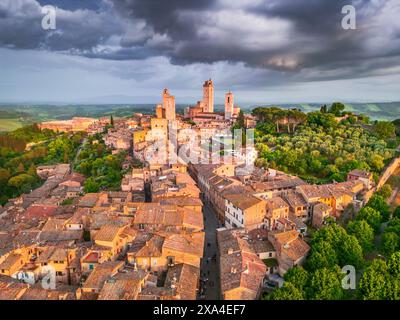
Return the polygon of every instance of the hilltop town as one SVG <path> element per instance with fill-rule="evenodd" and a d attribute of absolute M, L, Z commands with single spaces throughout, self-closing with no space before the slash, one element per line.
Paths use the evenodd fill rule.
<path fill-rule="evenodd" d="M 40 131 L 72 137 L 77 133 L 83 133 L 79 145 L 69 153 L 60 153 L 61 162 L 34 166 L 41 185 L 8 200 L 0 210 L 0 299 L 103 300 L 225 299 L 252 300 L 282 292 L 288 274 L 306 263 L 308 256 L 314 262 L 313 235 L 344 221 L 348 223 L 368 208 L 375 210 L 372 203 L 392 175 L 396 175 L 400 161 L 393 148 L 383 148 L 382 165 L 370 164 L 370 170 L 361 166 L 350 167 L 344 174 L 337 171 L 327 174 L 317 184 L 297 174 L 298 165 L 283 161 L 279 168 L 276 150 L 282 142 L 263 141 L 260 131 L 266 134 L 285 132 L 290 135 L 306 121 L 304 114 L 294 111 L 266 119 L 277 110 L 262 110 L 245 115 L 235 103 L 233 92 L 226 92 L 224 112 L 214 112 L 214 85 L 211 79 L 203 83 L 203 99 L 179 114 L 175 110 L 175 97 L 165 88 L 153 114 L 135 114 L 126 118 L 105 117 L 98 119 L 77 117 L 70 120 L 43 122 L 38 125 Z M 354 115 L 330 114 L 334 124 L 349 121 Z M 232 129 L 246 130 L 236 144 Z M 257 145 L 251 142 L 253 128 L 256 132 Z M 389 197 L 395 198 L 398 190 L 391 190 Z M 315 172 L 323 171 L 322 159 Z M 295 292 L 290 292 L 289 296 L 296 298 Z M 28 147 L 35 149 L 40 143 Z M 267 121 L 275 121 L 271 127 Z"/>

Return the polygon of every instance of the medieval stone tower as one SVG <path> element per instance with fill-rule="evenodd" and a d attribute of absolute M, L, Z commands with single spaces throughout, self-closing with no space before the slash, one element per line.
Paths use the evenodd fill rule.
<path fill-rule="evenodd" d="M 203 86 L 203 103 L 204 107 L 203 108 L 203 112 L 208 112 L 213 113 L 214 111 L 214 92 L 213 83 L 211 79 L 210 79 L 206 81 L 205 82 Z"/>
<path fill-rule="evenodd" d="M 234 108 L 234 97 L 233 93 L 229 91 L 225 96 L 225 118 L 226 120 L 230 120 L 233 114 Z"/>
<path fill-rule="evenodd" d="M 175 97 L 169 94 L 169 93 L 168 89 L 164 89 L 163 92 L 163 107 L 165 114 L 165 118 L 168 120 L 175 120 L 175 114 L 176 116 L 175 107 Z"/>

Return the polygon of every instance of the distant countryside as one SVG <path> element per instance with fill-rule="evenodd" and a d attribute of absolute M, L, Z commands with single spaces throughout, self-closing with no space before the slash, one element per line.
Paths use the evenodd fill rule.
<path fill-rule="evenodd" d="M 154 104 L 132 104 L 128 105 L 124 104 L 106 105 L 44 105 L 0 104 L 0 132 L 12 131 L 24 125 L 39 122 L 53 120 L 62 120 L 69 119 L 75 116 L 96 118 L 100 117 L 113 115 L 117 117 L 125 117 L 129 116 L 134 112 L 139 112 L 147 114 L 154 111 Z M 400 102 L 388 102 L 384 103 L 363 103 L 345 104 L 346 111 L 353 112 L 357 114 L 364 114 L 376 120 L 393 120 L 397 119 L 400 112 Z M 297 108 L 305 112 L 319 110 L 321 103 L 313 103 L 309 104 L 290 104 L 274 105 L 270 104 L 250 105 L 241 107 L 245 111 L 249 111 L 258 106 L 266 107 L 275 106 L 282 108 L 289 109 Z M 177 113 L 182 113 L 187 104 L 176 104 Z M 223 105 L 215 105 L 216 111 L 223 111 Z"/>

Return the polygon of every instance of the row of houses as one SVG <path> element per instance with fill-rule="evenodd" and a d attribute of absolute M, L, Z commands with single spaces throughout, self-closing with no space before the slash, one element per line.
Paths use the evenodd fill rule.
<path fill-rule="evenodd" d="M 232 164 L 198 165 L 190 165 L 189 168 L 201 191 L 202 199 L 214 209 L 221 227 L 217 232 L 222 298 L 227 299 L 256 299 L 269 281 L 278 285 L 282 284 L 284 274 L 292 267 L 303 264 L 310 249 L 304 237 L 307 233 L 308 223 L 315 228 L 321 228 L 330 218 L 337 219 L 349 206 L 358 204 L 360 196 L 370 188 L 372 176 L 365 172 L 353 171 L 349 173 L 348 181 L 323 185 L 310 185 L 298 178 L 273 170 L 256 169 L 252 172 L 242 173 L 240 165 Z M 361 179 L 355 178 L 361 174 Z"/>
<path fill-rule="evenodd" d="M 140 192 L 114 191 L 73 195 L 71 204 L 65 205 L 54 202 L 52 208 L 42 205 L 54 197 L 52 192 L 63 184 L 72 185 L 80 179 L 66 171 L 62 181 L 43 192 L 17 214 L 13 214 L 12 210 L 2 217 L 0 232 L 0 285 L 8 289 L 2 292 L 2 299 L 28 299 L 35 292 L 44 299 L 196 299 L 200 273 L 200 264 L 203 256 L 204 240 L 202 204 L 199 198 L 200 193 L 193 180 L 182 166 L 171 168 L 154 168 L 141 169 L 141 177 L 136 169 L 132 170 L 132 176 L 136 175 L 141 182 Z M 53 168 L 40 168 L 42 174 L 48 176 L 48 180 L 54 178 Z M 150 202 L 145 202 L 144 184 L 150 195 Z M 51 283 L 48 287 L 43 283 Z M 47 294 L 49 290 L 55 294 Z"/>
<path fill-rule="evenodd" d="M 322 227 L 327 217 L 338 218 L 349 205 L 360 206 L 361 199 L 360 195 L 369 189 L 372 182 L 368 178 L 368 182 L 354 178 L 355 171 L 351 172 L 346 182 L 323 185 L 311 185 L 307 184 L 299 178 L 275 171 L 271 174 L 262 176 L 257 181 L 253 178 L 247 179 L 237 175 L 238 167 L 234 164 L 223 164 L 219 165 L 190 165 L 191 172 L 197 181 L 204 200 L 214 208 L 221 224 L 229 228 L 237 227 L 249 230 L 257 228 L 264 228 L 270 230 L 293 228 L 303 233 L 307 230 L 304 223 L 309 222 L 316 228 Z"/>

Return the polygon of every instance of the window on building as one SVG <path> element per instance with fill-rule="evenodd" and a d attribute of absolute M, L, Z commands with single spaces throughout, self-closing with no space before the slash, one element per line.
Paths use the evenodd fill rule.
<path fill-rule="evenodd" d="M 168 256 L 167 259 L 168 265 L 174 265 L 175 257 L 171 256 Z"/>

